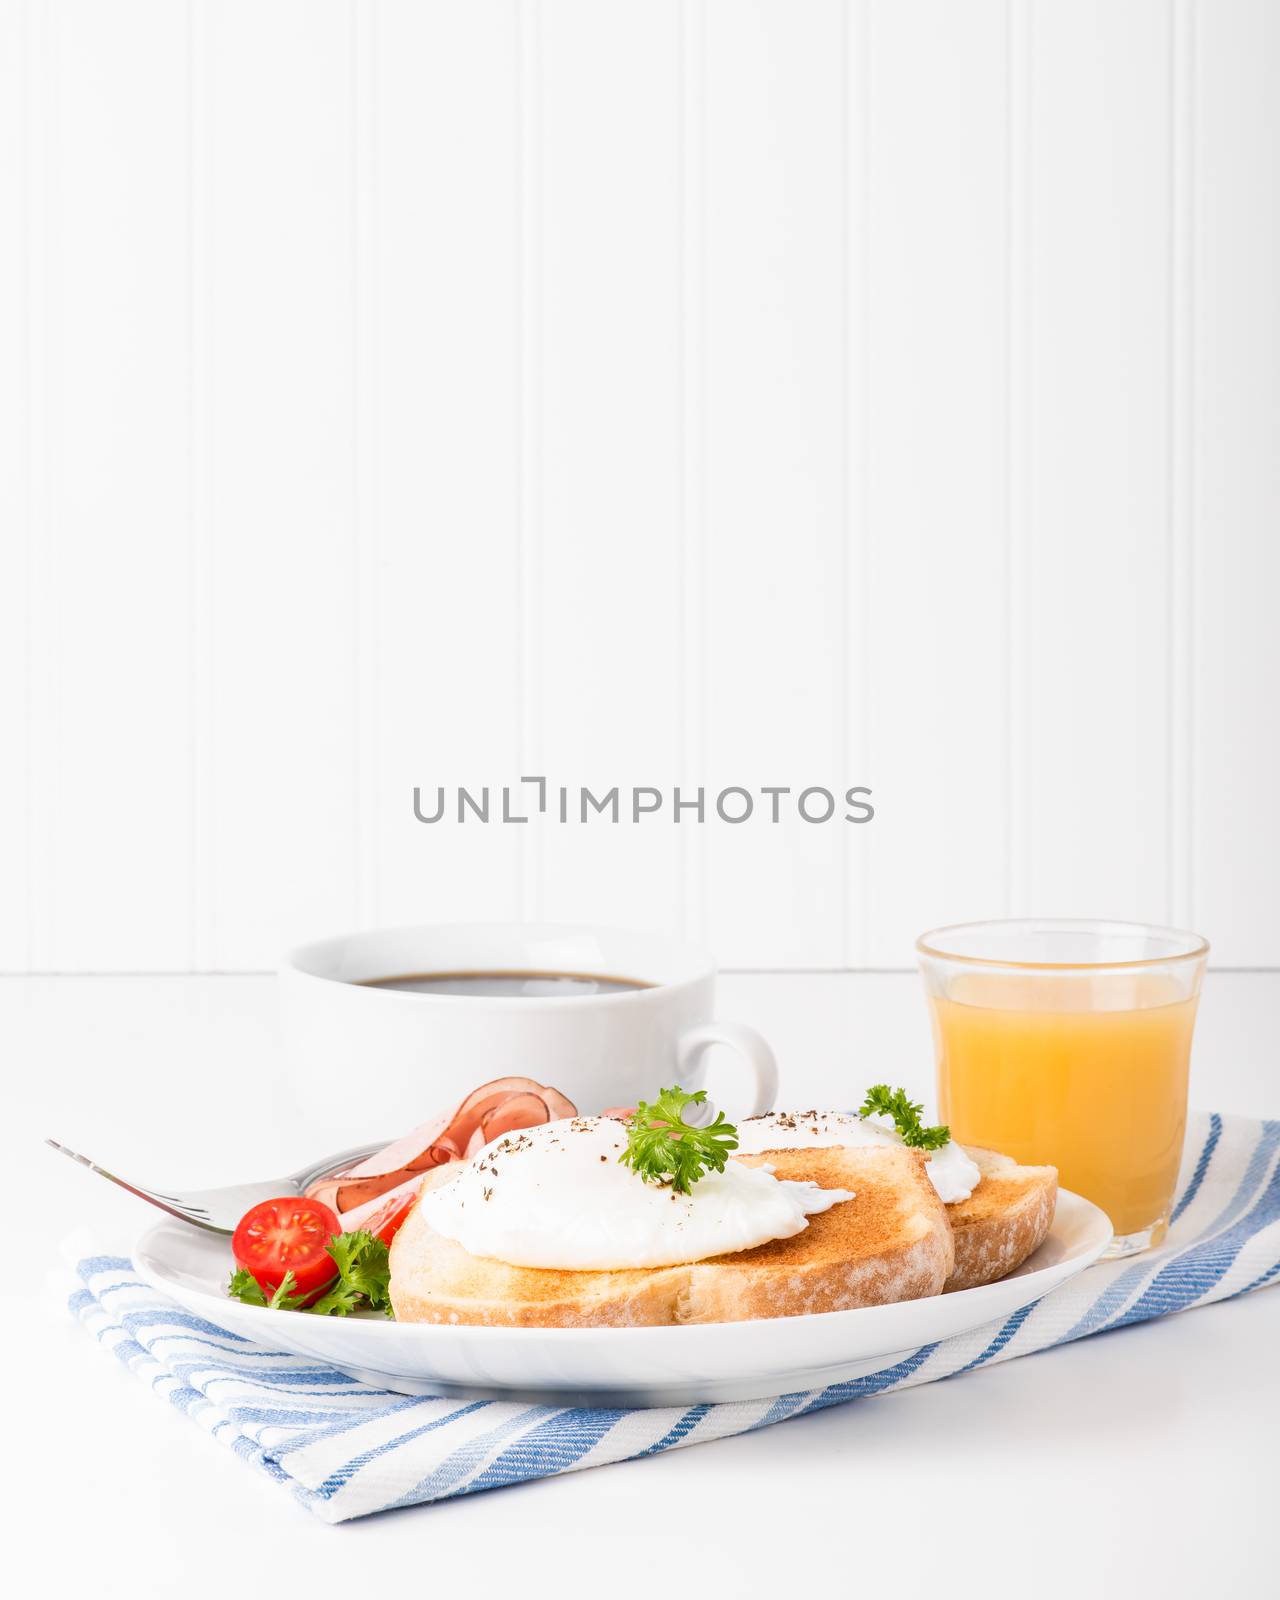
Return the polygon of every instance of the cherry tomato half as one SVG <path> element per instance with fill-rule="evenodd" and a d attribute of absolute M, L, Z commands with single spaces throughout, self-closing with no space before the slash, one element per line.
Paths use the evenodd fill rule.
<path fill-rule="evenodd" d="M 420 1185 L 410 1185 L 408 1192 L 393 1191 L 378 1208 L 359 1224 L 360 1228 L 370 1233 L 389 1246 L 407 1217 L 418 1196 Z"/>
<path fill-rule="evenodd" d="M 342 1232 L 338 1216 L 329 1206 L 312 1199 L 294 1196 L 267 1200 L 252 1207 L 239 1222 L 233 1235 L 232 1248 L 237 1265 L 249 1271 L 268 1296 L 276 1290 L 288 1272 L 293 1271 L 297 1293 L 314 1296 L 336 1277 L 336 1265 L 325 1249 L 331 1237 Z"/>

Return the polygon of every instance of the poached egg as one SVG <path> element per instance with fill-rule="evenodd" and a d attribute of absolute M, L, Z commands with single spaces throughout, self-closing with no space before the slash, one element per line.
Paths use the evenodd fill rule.
<path fill-rule="evenodd" d="M 864 1146 L 904 1143 L 890 1118 L 872 1114 L 865 1118 L 849 1113 L 810 1111 L 801 1113 L 773 1112 L 743 1120 L 738 1125 L 739 1152 L 746 1154 L 770 1150 L 828 1146 Z M 927 1152 L 927 1175 L 944 1204 L 966 1200 L 982 1178 L 978 1167 L 953 1139 L 937 1150 Z"/>
<path fill-rule="evenodd" d="M 475 1254 L 515 1266 L 567 1270 L 614 1270 L 677 1265 L 744 1250 L 803 1231 L 808 1217 L 855 1197 L 849 1191 L 778 1179 L 765 1167 L 747 1167 L 730 1160 L 722 1173 L 706 1172 L 685 1195 L 646 1180 L 618 1160 L 628 1144 L 626 1127 L 611 1117 L 581 1117 L 552 1122 L 497 1138 L 481 1149 L 451 1181 L 424 1193 L 419 1203 L 431 1228 Z"/>

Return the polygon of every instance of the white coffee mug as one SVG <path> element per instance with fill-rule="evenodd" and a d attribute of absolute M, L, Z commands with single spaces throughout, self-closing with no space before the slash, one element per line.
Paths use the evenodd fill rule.
<path fill-rule="evenodd" d="M 757 1114 L 772 1108 L 777 1092 L 776 1061 L 767 1043 L 747 1025 L 713 1021 L 715 968 L 709 954 L 655 934 L 588 926 L 521 924 L 444 924 L 348 934 L 300 946 L 285 957 L 280 970 L 281 1017 L 294 1094 L 311 1136 L 340 1144 L 398 1136 L 437 1112 L 448 1111 L 476 1087 L 498 1077 L 520 1075 L 559 1089 L 585 1116 L 654 1096 L 661 1087 L 701 1088 L 710 1046 L 729 1046 L 747 1069 L 742 1095 L 724 1097 L 730 1116 Z M 377 986 L 372 980 L 459 973 L 557 973 L 631 980 L 639 985 L 611 992 L 542 996 L 417 992 Z"/>

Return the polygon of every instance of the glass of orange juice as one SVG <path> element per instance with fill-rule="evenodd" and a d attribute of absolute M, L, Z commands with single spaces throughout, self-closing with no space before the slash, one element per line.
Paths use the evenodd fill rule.
<path fill-rule="evenodd" d="M 931 1010 L 937 1061 L 939 1114 L 958 1142 L 1005 1152 L 1022 1163 L 1057 1165 L 1062 1185 L 1099 1204 L 1112 1220 L 1115 1236 L 1109 1255 L 1128 1256 L 1161 1242 L 1167 1229 L 1183 1145 L 1191 1039 L 1209 944 L 1198 935 L 1139 924 L 1064 919 L 1000 921 L 946 927 L 923 934 L 916 944 Z"/>

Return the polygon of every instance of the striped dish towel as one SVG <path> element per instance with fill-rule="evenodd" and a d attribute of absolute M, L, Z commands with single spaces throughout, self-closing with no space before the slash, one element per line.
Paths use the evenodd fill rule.
<path fill-rule="evenodd" d="M 828 1406 L 963 1373 L 1095 1333 L 1249 1292 L 1280 1278 L 1280 1123 L 1212 1115 L 1192 1118 L 1170 1238 L 1160 1250 L 1138 1258 L 1095 1266 L 1029 1308 L 964 1336 L 922 1348 L 881 1372 L 821 1390 L 756 1401 L 652 1410 L 576 1408 L 508 1402 L 408 1397 L 373 1389 L 300 1357 L 264 1350 L 189 1314 L 138 1280 L 126 1258 L 92 1256 L 78 1265 L 84 1286 L 71 1297 L 70 1307 L 87 1328 L 141 1379 L 224 1443 L 288 1487 L 313 1512 L 329 1523 L 659 1452 L 755 1429 Z"/>

